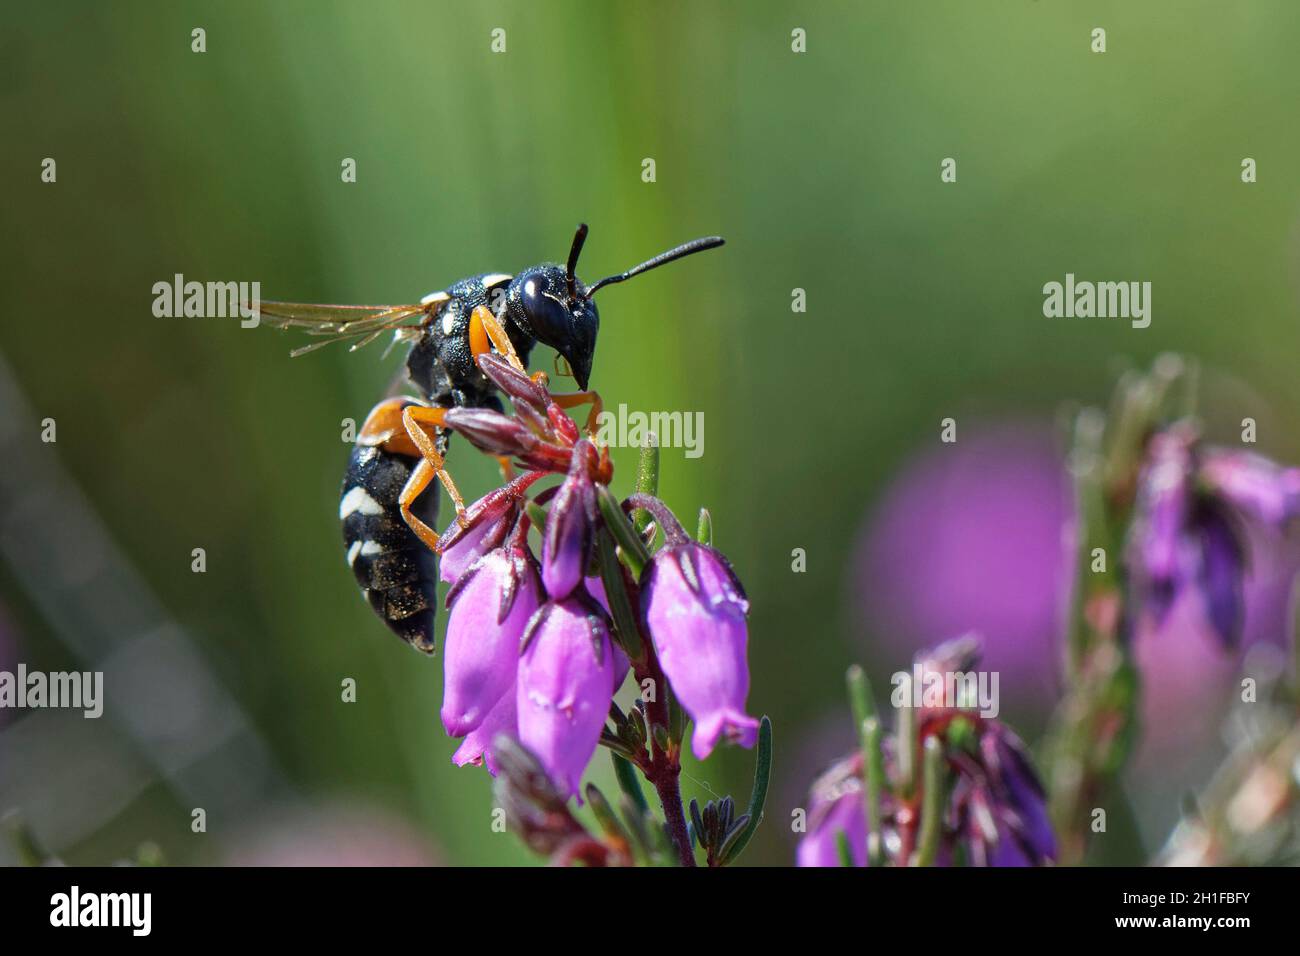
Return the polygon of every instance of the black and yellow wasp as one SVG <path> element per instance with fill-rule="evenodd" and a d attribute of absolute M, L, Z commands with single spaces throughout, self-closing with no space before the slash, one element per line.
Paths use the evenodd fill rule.
<path fill-rule="evenodd" d="M 579 225 L 565 266 L 545 262 L 514 275 L 487 273 L 466 278 L 411 305 L 359 306 L 263 302 L 261 320 L 275 327 L 299 328 L 325 339 L 295 350 L 297 356 L 334 341 L 352 341 L 354 350 L 391 331 L 395 342 L 409 344 L 405 377 L 418 395 L 386 398 L 372 409 L 358 433 L 343 482 L 339 510 L 347 559 L 369 604 L 397 635 L 426 654 L 434 651 L 438 494 L 422 494 L 437 477 L 461 512 L 464 503 L 444 464 L 449 434 L 442 426 L 445 410 L 455 407 L 502 409 L 494 384 L 477 368 L 476 356 L 494 349 L 523 369 L 536 342 L 553 348 L 577 382 L 580 391 L 555 397 L 561 408 L 599 401 L 588 387 L 600 318 L 592 296 L 599 290 L 688 255 L 724 244 L 721 237 L 701 238 L 673 248 L 622 273 L 585 286 L 574 272 L 589 228 Z"/>

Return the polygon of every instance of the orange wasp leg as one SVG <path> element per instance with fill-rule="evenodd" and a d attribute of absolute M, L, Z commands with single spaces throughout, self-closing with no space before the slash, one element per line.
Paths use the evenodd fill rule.
<path fill-rule="evenodd" d="M 444 459 L 438 451 L 430 431 L 444 426 L 446 408 L 407 404 L 401 411 L 401 422 L 405 430 L 405 436 L 414 446 L 421 458 L 399 496 L 399 507 L 405 521 L 428 547 L 437 550 L 439 535 L 411 512 L 411 505 L 436 477 L 444 486 L 456 507 L 458 520 L 463 520 L 465 505 L 453 479 L 444 467 Z"/>
<path fill-rule="evenodd" d="M 441 409 L 429 409 L 408 397 L 393 397 L 380 402 L 372 409 L 362 426 L 356 439 L 358 444 L 380 448 L 391 453 L 420 459 L 399 495 L 398 504 L 404 520 L 425 545 L 435 550 L 440 536 L 413 513 L 412 506 L 439 472 L 425 456 L 425 451 L 412 436 L 407 424 L 407 408 L 417 409 L 421 412 L 441 412 Z M 427 442 L 440 464 L 441 458 L 423 431 L 417 428 L 420 437 Z M 453 484 L 449 489 L 460 503 Z"/>
<path fill-rule="evenodd" d="M 406 433 L 402 415 L 403 408 L 415 400 L 403 397 L 392 397 L 379 402 L 367 416 L 356 438 L 357 443 L 366 446 L 378 446 L 390 452 L 411 457 L 420 457 L 422 453 Z"/>
<path fill-rule="evenodd" d="M 593 390 L 578 392 L 552 395 L 552 400 L 560 409 L 569 409 L 590 403 L 591 408 L 586 421 L 585 428 L 589 437 L 593 437 L 597 434 L 600 416 L 603 411 L 603 400 L 597 391 Z"/>
<path fill-rule="evenodd" d="M 474 309 L 470 317 L 469 334 L 471 353 L 475 358 L 489 351 L 493 345 L 517 371 L 526 374 L 525 368 L 518 356 L 508 335 L 487 307 L 480 305 Z"/>

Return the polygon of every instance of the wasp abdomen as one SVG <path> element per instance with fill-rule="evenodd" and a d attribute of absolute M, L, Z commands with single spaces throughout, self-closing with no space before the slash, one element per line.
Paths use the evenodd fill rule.
<path fill-rule="evenodd" d="M 370 606 L 398 636 L 425 653 L 433 653 L 437 574 L 436 559 L 404 521 L 398 504 L 400 495 L 419 459 L 360 443 L 352 449 L 341 493 L 340 512 L 347 560 Z M 438 494 L 423 494 L 412 510 L 431 527 L 437 524 Z"/>

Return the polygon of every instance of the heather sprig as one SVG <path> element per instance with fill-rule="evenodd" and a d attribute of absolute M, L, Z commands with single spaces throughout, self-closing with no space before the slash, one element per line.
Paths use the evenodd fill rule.
<path fill-rule="evenodd" d="M 697 844 L 708 866 L 728 865 L 738 857 L 761 819 L 771 762 L 771 724 L 748 716 L 748 600 L 731 564 L 711 545 L 712 520 L 701 512 L 701 540 L 691 539 L 667 505 L 656 496 L 659 453 L 652 440 L 643 450 L 635 493 L 620 501 L 610 489 L 614 468 L 607 449 L 584 434 L 555 401 L 543 377 L 531 378 L 494 354 L 479 356 L 479 367 L 511 401 L 511 414 L 486 409 L 450 408 L 445 425 L 482 450 L 526 470 L 468 507 L 442 538 L 441 576 L 450 583 L 442 720 L 449 735 L 464 739 L 453 760 L 487 766 L 510 824 L 532 848 L 558 863 L 695 865 Z M 692 800 L 689 824 L 680 791 L 681 747 L 692 722 L 694 754 L 704 760 L 722 740 L 760 749 L 754 790 L 745 813 L 728 797 L 701 808 Z M 583 777 L 597 748 L 610 749 L 622 795 L 617 807 Z M 641 693 L 626 714 L 613 699 L 630 670 Z M 597 825 L 590 832 L 568 807 L 570 798 L 587 805 Z M 645 805 L 637 774 L 655 788 L 662 820 Z M 562 480 L 536 492 L 548 475 Z M 530 531 L 539 533 L 540 548 L 534 551 Z"/>
<path fill-rule="evenodd" d="M 907 699 L 899 706 L 892 730 L 887 732 L 877 712 L 864 670 L 854 666 L 847 675 L 860 748 L 842 758 L 812 783 L 806 830 L 796 853 L 799 866 L 1038 866 L 1055 862 L 1058 846 L 1046 810 L 1046 796 L 1023 743 L 1012 730 L 996 718 L 984 716 L 970 700 L 935 702 L 916 707 Z M 971 674 L 980 656 L 980 641 L 967 636 L 918 655 L 913 671 L 924 681 L 956 674 Z"/>
<path fill-rule="evenodd" d="M 1125 764 L 1135 740 L 1139 682 L 1133 654 L 1137 634 L 1165 626 L 1176 603 L 1186 600 L 1198 607 L 1203 622 L 1226 648 L 1239 644 L 1244 613 L 1243 584 L 1249 561 L 1250 528 L 1281 530 L 1300 512 L 1300 470 L 1280 466 L 1259 455 L 1208 445 L 1194 411 L 1195 370 L 1173 355 L 1159 357 L 1149 373 L 1130 373 L 1120 380 L 1109 410 L 1083 409 L 1073 417 L 1069 466 L 1075 489 L 1074 578 L 1065 649 L 1065 691 L 1047 735 L 1046 763 L 1053 821 L 1062 842 L 1062 862 L 1081 863 L 1087 847 L 1093 808 L 1100 805 Z"/>

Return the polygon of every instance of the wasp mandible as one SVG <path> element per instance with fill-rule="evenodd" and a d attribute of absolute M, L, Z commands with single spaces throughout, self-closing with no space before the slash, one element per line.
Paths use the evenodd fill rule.
<path fill-rule="evenodd" d="M 592 404 L 591 423 L 600 409 L 600 396 L 588 388 L 600 318 L 592 296 L 602 289 L 691 254 L 723 245 L 722 237 L 705 237 L 677 246 L 630 269 L 587 286 L 576 275 L 577 262 L 588 233 L 587 224 L 579 224 L 565 265 L 542 263 L 514 275 L 487 273 L 464 279 L 411 305 L 361 306 L 269 302 L 261 304 L 261 318 L 273 327 L 300 328 L 325 339 L 292 351 L 296 357 L 332 342 L 351 340 L 354 351 L 392 330 L 395 342 L 409 345 L 404 376 L 417 395 L 386 398 L 373 408 L 360 429 L 346 468 L 339 509 L 347 560 L 369 605 L 399 637 L 425 653 L 434 652 L 438 494 L 423 494 L 435 478 L 444 486 L 460 515 L 464 502 L 445 466 L 449 432 L 442 427 L 446 410 L 457 406 L 503 410 L 496 388 L 475 364 L 478 356 L 494 349 L 523 372 L 536 342 L 553 348 L 579 386 L 577 392 L 554 397 L 563 409 Z"/>

